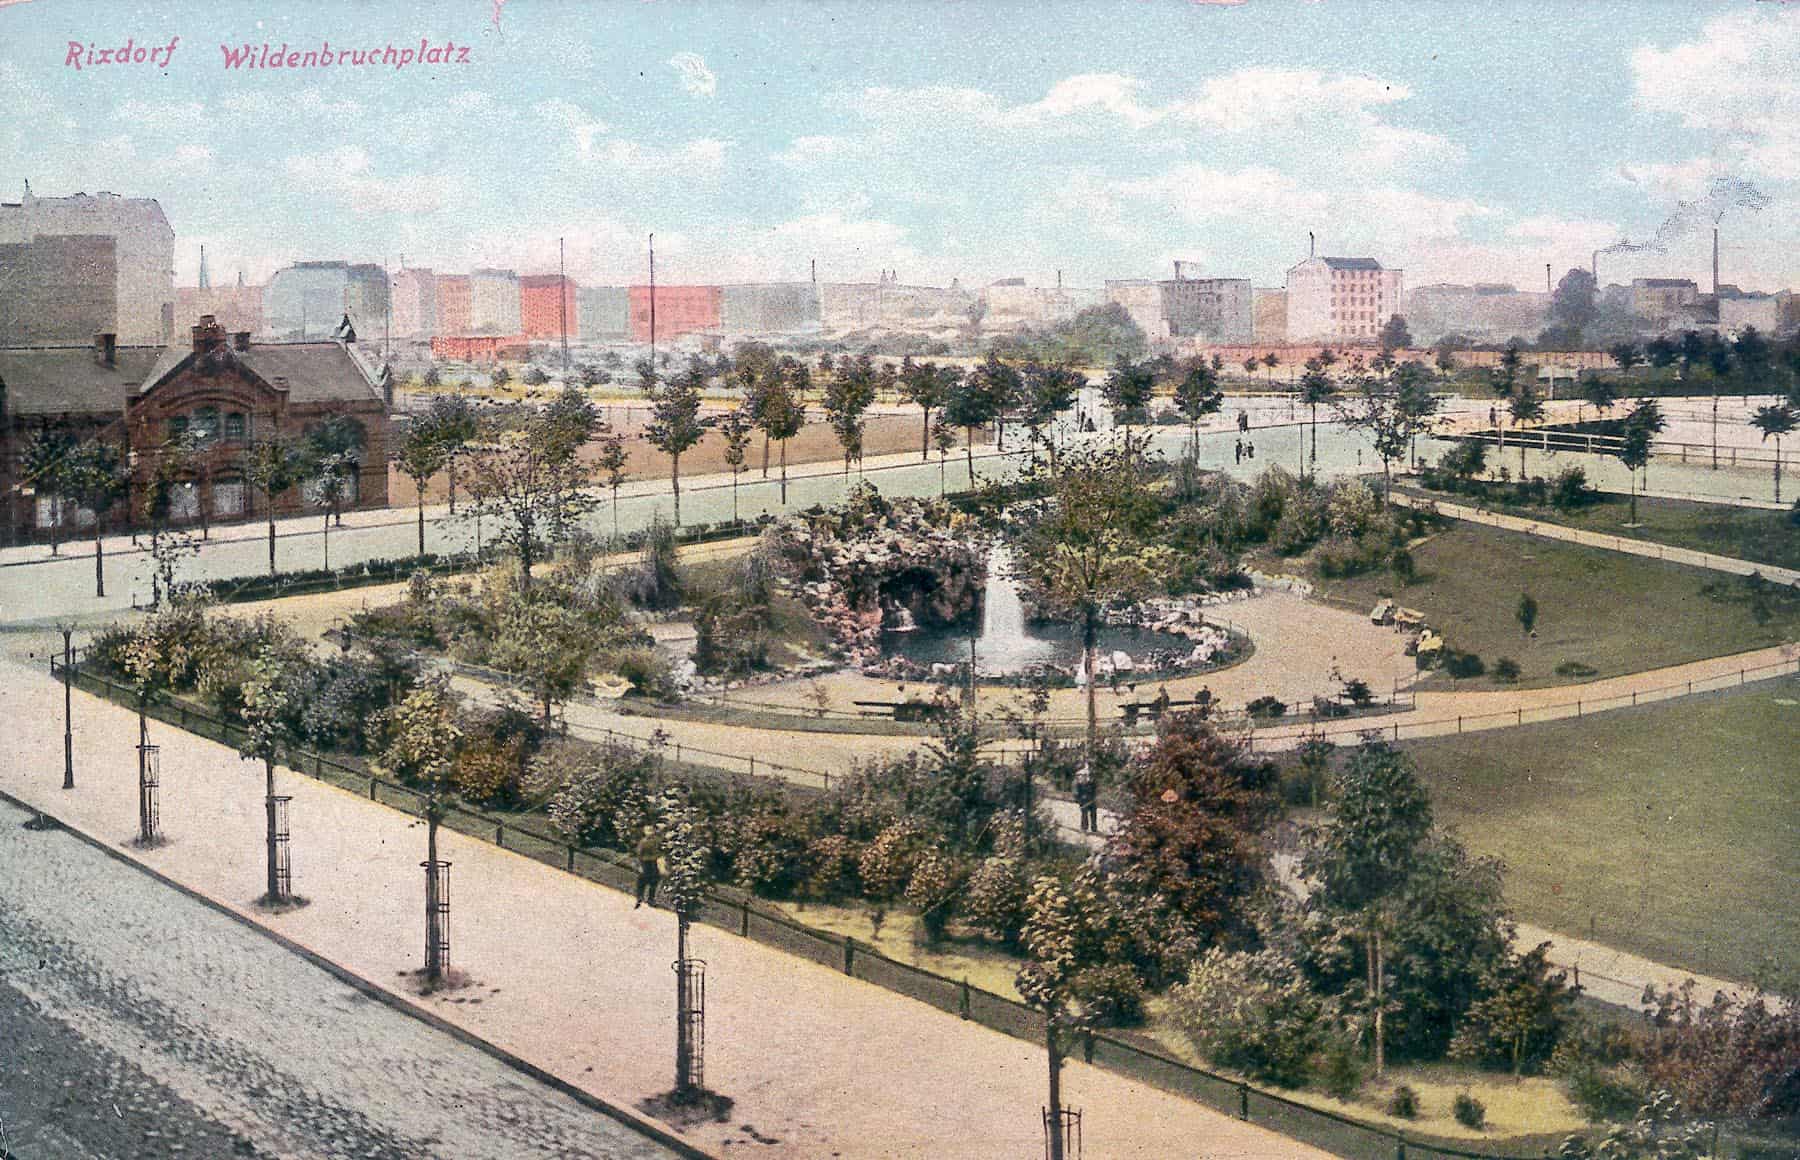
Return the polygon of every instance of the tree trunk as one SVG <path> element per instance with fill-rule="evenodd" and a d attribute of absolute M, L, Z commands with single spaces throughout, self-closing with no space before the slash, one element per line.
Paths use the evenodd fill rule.
<path fill-rule="evenodd" d="M 417 513 L 417 525 L 418 555 L 422 557 L 426 554 L 425 533 L 425 521 L 423 497 L 423 491 L 421 487 L 418 494 Z"/>
<path fill-rule="evenodd" d="M 1047 1125 L 1049 1145 L 1049 1160 L 1064 1160 L 1064 1143 L 1062 1130 L 1060 1076 L 1062 1060 L 1056 1036 L 1053 1014 L 1047 1012 L 1045 1027 L 1046 1050 L 1048 1065 L 1048 1082 L 1049 1120 Z"/>
<path fill-rule="evenodd" d="M 931 429 L 930 420 L 931 409 L 928 405 L 922 408 L 923 415 L 921 441 L 921 448 L 922 462 L 928 462 L 929 456 L 930 434 Z"/>
<path fill-rule="evenodd" d="M 679 452 L 671 453 L 671 471 L 674 523 L 677 529 L 681 526 L 680 505 Z"/>
<path fill-rule="evenodd" d="M 1095 611 L 1084 612 L 1083 625 L 1083 653 L 1087 676 L 1086 712 L 1087 718 L 1087 759 L 1091 765 L 1096 751 L 1098 730 L 1097 719 L 1097 628 Z"/>
<path fill-rule="evenodd" d="M 677 982 L 676 1071 L 675 1090 L 678 1095 L 688 1095 L 692 1090 L 692 1047 L 687 1006 L 687 986 L 683 973 L 687 963 L 688 920 L 684 912 L 677 910 L 678 954 L 676 976 Z"/>
<path fill-rule="evenodd" d="M 454 515 L 456 510 L 456 482 L 455 455 L 448 457 L 447 465 L 449 514 Z"/>
<path fill-rule="evenodd" d="M 780 473 L 781 495 L 781 506 L 785 509 L 788 502 L 787 453 L 787 440 L 780 440 Z"/>
<path fill-rule="evenodd" d="M 426 953 L 425 978 L 434 984 L 442 979 L 443 972 L 438 888 L 437 857 L 438 811 L 434 800 L 428 800 L 426 805 L 427 841 L 426 916 Z"/>
<path fill-rule="evenodd" d="M 765 432 L 762 445 L 761 470 L 761 478 L 767 479 L 769 470 L 770 456 L 770 436 Z"/>
<path fill-rule="evenodd" d="M 519 551 L 520 573 L 520 592 L 522 596 L 529 593 L 531 584 L 532 570 L 534 564 L 533 537 L 532 530 L 527 526 L 522 525 L 520 529 Z"/>
<path fill-rule="evenodd" d="M 274 496 L 269 496 L 268 501 L 268 545 L 269 573 L 272 579 L 277 575 L 276 562 L 276 523 L 274 515 Z"/>
<path fill-rule="evenodd" d="M 329 510 L 324 516 L 323 529 L 323 562 L 324 570 L 329 572 L 330 568 L 329 557 L 329 539 L 331 523 Z"/>
<path fill-rule="evenodd" d="M 739 494 L 738 490 L 739 478 L 739 470 L 733 467 L 732 486 L 733 515 L 732 520 L 734 525 L 738 523 L 740 518 L 739 509 Z"/>
<path fill-rule="evenodd" d="M 1385 1062 L 1385 1027 L 1384 970 L 1382 960 L 1381 936 L 1378 928 L 1371 927 L 1369 938 L 1370 970 L 1374 1003 L 1374 1068 L 1377 1079 L 1384 1074 Z"/>
<path fill-rule="evenodd" d="M 975 483 L 975 471 L 973 465 L 973 427 L 965 427 L 966 441 L 965 447 L 970 488 L 973 490 Z"/>
<path fill-rule="evenodd" d="M 266 783 L 265 802 L 266 824 L 266 898 L 271 903 L 285 901 L 285 895 L 281 888 L 278 871 L 277 804 L 275 798 L 275 784 L 273 754 L 264 754 Z"/>
<path fill-rule="evenodd" d="M 1711 469 L 1718 470 L 1718 407 L 1719 399 L 1717 383 L 1715 379 L 1712 394 L 1711 421 L 1712 436 L 1711 441 Z"/>
<path fill-rule="evenodd" d="M 105 596 L 101 523 L 100 515 L 96 512 L 94 549 L 96 597 L 101 599 Z M 1779 444 L 1778 446 L 1776 494 L 1779 502 Z"/>

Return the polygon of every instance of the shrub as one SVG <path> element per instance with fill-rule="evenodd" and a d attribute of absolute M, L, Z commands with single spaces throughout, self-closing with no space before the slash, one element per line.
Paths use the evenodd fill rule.
<path fill-rule="evenodd" d="M 633 692 L 655 700 L 670 700 L 679 694 L 672 667 L 666 658 L 653 648 L 634 648 L 621 649 L 610 657 L 610 667 L 629 683 Z"/>
<path fill-rule="evenodd" d="M 897 898 L 909 882 L 923 850 L 924 837 L 916 822 L 905 820 L 891 824 L 883 829 L 859 858 L 858 871 L 868 897 L 879 902 Z"/>
<path fill-rule="evenodd" d="M 1521 673 L 1520 666 L 1514 659 L 1507 657 L 1501 657 L 1496 660 L 1491 670 L 1492 675 L 1496 680 L 1508 683 L 1513 683 L 1519 680 Z"/>
<path fill-rule="evenodd" d="M 1454 649 L 1447 646 L 1443 651 L 1443 667 L 1451 676 L 1459 678 L 1470 678 L 1482 676 L 1486 670 L 1485 664 L 1477 654 Z"/>
<path fill-rule="evenodd" d="M 1333 1097 L 1343 1100 L 1353 1099 L 1364 1083 L 1364 1070 L 1350 1042 L 1338 1038 L 1327 1044 L 1317 1065 L 1320 1086 Z"/>
<path fill-rule="evenodd" d="M 731 827 L 730 837 L 733 875 L 738 884 L 756 894 L 769 897 L 786 897 L 810 877 L 811 867 L 806 863 L 809 846 L 801 821 L 782 811 L 764 810 L 739 819 Z"/>
<path fill-rule="evenodd" d="M 1458 1092 L 1454 1098 L 1452 1106 L 1453 1116 L 1458 1123 L 1473 1130 L 1481 1130 L 1485 1125 L 1485 1105 L 1468 1092 Z"/>
<path fill-rule="evenodd" d="M 1141 1025 L 1145 1018 L 1143 983 L 1136 971 L 1127 964 L 1115 963 L 1088 967 L 1077 973 L 1072 980 L 1072 987 L 1085 1015 L 1097 1025 L 1107 1027 L 1128 1027 Z"/>
<path fill-rule="evenodd" d="M 1018 859 L 1006 857 L 990 857 L 981 862 L 969 879 L 963 906 L 966 918 L 977 929 L 1008 946 L 1017 945 L 1025 919 L 1025 906 L 1029 885 L 1024 869 Z"/>
<path fill-rule="evenodd" d="M 1311 1077 L 1315 1057 L 1342 1030 L 1333 1005 L 1310 987 L 1299 967 L 1277 951 L 1227 952 L 1214 946 L 1192 965 L 1188 982 L 1170 989 L 1169 996 L 1174 1023 L 1202 1055 L 1217 1065 L 1233 1068 L 1253 1079 L 1289 1087 L 1303 1086 Z"/>
<path fill-rule="evenodd" d="M 1287 704 L 1271 695 L 1264 695 L 1253 700 L 1247 704 L 1246 711 L 1251 717 L 1261 719 L 1272 719 L 1281 717 L 1286 713 Z"/>
<path fill-rule="evenodd" d="M 1554 671 L 1559 676 L 1583 678 L 1596 675 L 1597 670 L 1583 662 L 1572 660 L 1565 660 L 1557 665 Z"/>
<path fill-rule="evenodd" d="M 1409 550 L 1403 547 L 1394 550 L 1389 557 L 1389 568 L 1397 582 L 1403 586 L 1411 585 L 1416 576 L 1416 561 Z"/>
<path fill-rule="evenodd" d="M 1415 1090 L 1408 1085 L 1402 1084 L 1395 1088 L 1391 1094 L 1386 1106 L 1387 1113 L 1396 1117 L 1411 1120 L 1417 1118 L 1420 1110 L 1419 1098 Z"/>
<path fill-rule="evenodd" d="M 479 805 L 486 805 L 515 798 L 518 790 L 522 760 L 523 743 L 517 737 L 504 742 L 490 742 L 464 748 L 457 758 L 453 774 L 453 781 L 459 794 L 466 800 Z"/>
<path fill-rule="evenodd" d="M 534 783 L 559 783 L 546 809 L 552 825 L 567 838 L 582 845 L 597 845 L 622 849 L 634 842 L 648 814 L 658 762 L 654 753 L 637 751 L 621 743 L 607 743 L 591 756 L 571 746 L 548 749 L 531 763 Z M 571 776 L 564 774 L 571 766 L 579 770 Z"/>
<path fill-rule="evenodd" d="M 843 834 L 830 834 L 815 838 L 808 846 L 806 856 L 811 872 L 805 884 L 807 896 L 824 901 L 833 901 L 857 896 L 863 890 L 857 867 L 865 847 Z"/>
<path fill-rule="evenodd" d="M 934 944 L 942 939 L 966 880 L 966 876 L 961 867 L 949 856 L 934 850 L 928 850 L 918 860 L 908 880 L 904 894 L 905 900 L 919 911 L 922 929 L 928 943 Z"/>
<path fill-rule="evenodd" d="M 1559 471 L 1550 484 L 1549 501 L 1552 506 L 1560 510 L 1576 509 L 1592 502 L 1597 498 L 1597 491 L 1589 485 L 1584 470 L 1578 466 L 1570 466 Z"/>

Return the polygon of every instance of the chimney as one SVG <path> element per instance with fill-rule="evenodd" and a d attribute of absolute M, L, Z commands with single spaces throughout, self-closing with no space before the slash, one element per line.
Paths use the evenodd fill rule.
<path fill-rule="evenodd" d="M 238 331 L 232 333 L 232 347 L 235 351 L 242 352 L 249 351 L 251 344 L 251 331 Z"/>
<path fill-rule="evenodd" d="M 1173 261 L 1174 271 L 1174 277 L 1176 281 L 1182 280 L 1182 261 L 1178 259 Z"/>
<path fill-rule="evenodd" d="M 96 360 L 100 365 L 109 366 L 116 366 L 116 333 L 97 333 L 94 337 L 94 349 Z"/>
<path fill-rule="evenodd" d="M 1062 272 L 1060 268 L 1056 272 L 1056 285 L 1058 290 L 1061 290 L 1063 285 L 1062 278 Z"/>
<path fill-rule="evenodd" d="M 226 341 L 226 334 L 223 327 L 218 323 L 214 315 L 208 314 L 201 316 L 198 323 L 191 328 L 192 350 L 198 354 L 203 354 L 222 347 Z"/>
<path fill-rule="evenodd" d="M 1719 231 L 1716 225 L 1713 232 L 1712 267 L 1712 293 L 1716 303 L 1719 292 Z"/>
<path fill-rule="evenodd" d="M 1316 240 L 1313 231 L 1308 231 L 1309 243 L 1309 260 L 1316 256 Z"/>
<path fill-rule="evenodd" d="M 1553 293 L 1552 278 L 1552 263 L 1546 263 L 1546 287 L 1547 293 Z"/>

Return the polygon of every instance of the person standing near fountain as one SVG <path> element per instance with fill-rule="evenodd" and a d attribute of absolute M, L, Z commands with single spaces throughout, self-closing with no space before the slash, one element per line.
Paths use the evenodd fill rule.
<path fill-rule="evenodd" d="M 1079 825 L 1082 833 L 1097 832 L 1097 788 L 1090 763 L 1084 762 L 1075 775 L 1073 786 L 1075 799 L 1080 811 Z"/>

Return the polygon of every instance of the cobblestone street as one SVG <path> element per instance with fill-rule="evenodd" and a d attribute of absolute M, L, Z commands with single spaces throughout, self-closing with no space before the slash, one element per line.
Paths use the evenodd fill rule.
<path fill-rule="evenodd" d="M 545 1158 L 665 1157 L 673 1153 L 607 1117 L 510 1069 L 482 1052 L 376 1002 L 272 942 L 61 831 L 26 830 L 26 813 L 0 803 L 0 1149 L 23 1160 L 95 1157 L 142 1160 L 170 1157 Z"/>

